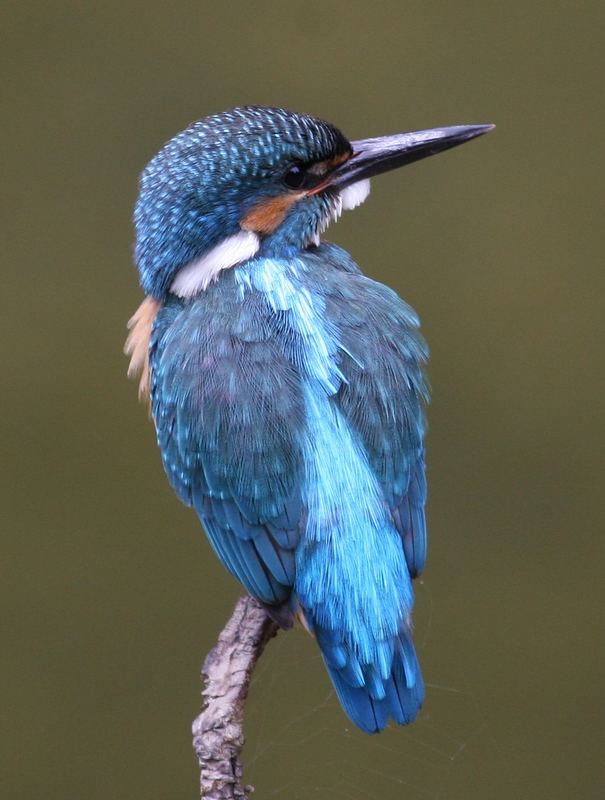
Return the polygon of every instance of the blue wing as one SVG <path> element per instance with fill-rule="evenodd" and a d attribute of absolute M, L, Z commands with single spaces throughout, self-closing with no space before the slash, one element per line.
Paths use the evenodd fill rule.
<path fill-rule="evenodd" d="M 270 606 L 288 605 L 295 582 L 295 552 L 305 527 L 303 443 L 307 424 L 304 402 L 304 342 L 281 310 L 270 306 L 262 291 L 248 291 L 244 298 L 230 270 L 199 297 L 187 302 L 171 297 L 156 317 L 150 350 L 152 408 L 165 469 L 180 499 L 196 508 L 218 557 L 251 594 Z M 343 378 L 332 400 L 362 444 L 401 539 L 406 564 L 412 578 L 422 571 L 426 554 L 423 402 L 427 392 L 422 371 L 426 350 L 414 312 L 389 289 L 363 276 L 343 250 L 325 245 L 305 256 L 304 284 L 338 344 L 338 368 Z M 384 638 L 378 629 L 362 666 L 358 661 L 350 627 L 339 630 L 337 612 L 332 624 L 319 624 L 312 606 L 309 618 L 343 706 L 358 725 L 369 732 L 381 729 L 391 715 L 398 723 L 411 721 L 422 703 L 423 683 L 411 640 L 408 615 L 402 616 L 397 634 Z"/>
<path fill-rule="evenodd" d="M 158 314 L 150 347 L 152 409 L 164 465 L 170 481 L 182 501 L 195 507 L 216 553 L 228 570 L 260 601 L 273 605 L 288 600 L 294 580 L 294 550 L 299 540 L 301 461 L 300 449 L 294 435 L 305 423 L 298 375 L 275 344 L 275 334 L 267 326 L 267 310 L 260 296 L 238 303 L 236 288 L 226 278 L 196 299 L 186 302 L 171 297 Z"/>
<path fill-rule="evenodd" d="M 228 275 L 198 298 L 187 303 L 172 297 L 157 315 L 151 346 L 152 408 L 164 464 L 173 487 L 184 502 L 195 507 L 221 560 L 254 596 L 266 602 L 281 602 L 288 594 L 294 578 L 294 549 L 300 537 L 302 459 L 297 435 L 305 425 L 299 374 L 279 342 L 279 324 L 259 294 L 249 294 L 244 305 Z M 392 290 L 363 276 L 344 250 L 324 244 L 316 257 L 323 280 L 317 288 L 326 300 L 326 315 L 339 326 L 342 345 L 341 366 L 345 379 L 335 400 L 360 437 L 392 511 L 394 523 L 401 536 L 411 577 L 421 573 L 426 557 L 424 434 L 423 400 L 427 393 L 422 368 L 427 348 L 417 331 L 417 316 Z M 326 264 L 347 276 L 326 281 Z"/>

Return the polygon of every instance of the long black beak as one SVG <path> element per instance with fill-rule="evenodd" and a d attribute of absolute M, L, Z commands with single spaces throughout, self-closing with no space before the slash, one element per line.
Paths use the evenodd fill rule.
<path fill-rule="evenodd" d="M 334 169 L 329 175 L 324 185 L 343 188 L 363 179 L 368 178 L 452 148 L 492 130 L 495 126 L 491 124 L 477 124 L 438 128 L 366 139 L 351 142 L 353 154 L 349 159 Z"/>

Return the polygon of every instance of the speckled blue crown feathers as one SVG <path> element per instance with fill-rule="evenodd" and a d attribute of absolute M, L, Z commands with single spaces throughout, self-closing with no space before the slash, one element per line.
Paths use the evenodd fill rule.
<path fill-rule="evenodd" d="M 136 236 L 135 256 L 142 286 L 146 293 L 161 299 L 167 290 L 178 269 L 216 245 L 220 240 L 237 232 L 242 217 L 250 206 L 259 199 L 259 193 L 267 197 L 283 192 L 281 177 L 287 163 L 320 161 L 350 151 L 350 144 L 337 128 L 319 119 L 278 108 L 247 106 L 207 117 L 194 123 L 170 140 L 150 162 L 142 173 L 134 217 Z"/>

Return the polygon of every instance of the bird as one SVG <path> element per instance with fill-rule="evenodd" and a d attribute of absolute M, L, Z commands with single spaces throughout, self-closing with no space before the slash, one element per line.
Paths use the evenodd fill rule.
<path fill-rule="evenodd" d="M 377 733 L 390 723 L 412 723 L 424 702 L 424 683 L 412 636 L 413 580 L 422 573 L 427 555 L 425 451 L 425 409 L 429 396 L 425 365 L 429 354 L 415 312 L 392 289 L 364 275 L 350 254 L 322 237 L 329 224 L 367 199 L 372 177 L 449 149 L 488 132 L 492 124 L 459 125 L 350 141 L 335 126 L 313 116 L 266 106 L 243 106 L 199 119 L 169 141 L 142 171 L 134 213 L 135 242 L 134 257 L 145 298 L 132 318 L 125 350 L 130 357 L 129 375 L 139 377 L 139 395 L 148 401 L 165 472 L 179 499 L 195 510 L 218 559 L 284 629 L 300 621 L 315 639 L 343 710 L 362 732 Z"/>

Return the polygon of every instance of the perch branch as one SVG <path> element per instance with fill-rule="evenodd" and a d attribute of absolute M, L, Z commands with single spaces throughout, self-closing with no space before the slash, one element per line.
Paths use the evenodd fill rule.
<path fill-rule="evenodd" d="M 256 600 L 248 596 L 239 599 L 232 615 L 220 634 L 217 643 L 205 659 L 202 669 L 204 708 L 193 724 L 193 744 L 199 763 L 201 774 L 200 782 L 201 796 L 205 800 L 247 800 L 252 787 L 242 785 L 242 766 L 240 756 L 245 741 L 243 731 L 244 709 L 253 670 L 266 644 L 278 632 L 278 627 Z"/>

